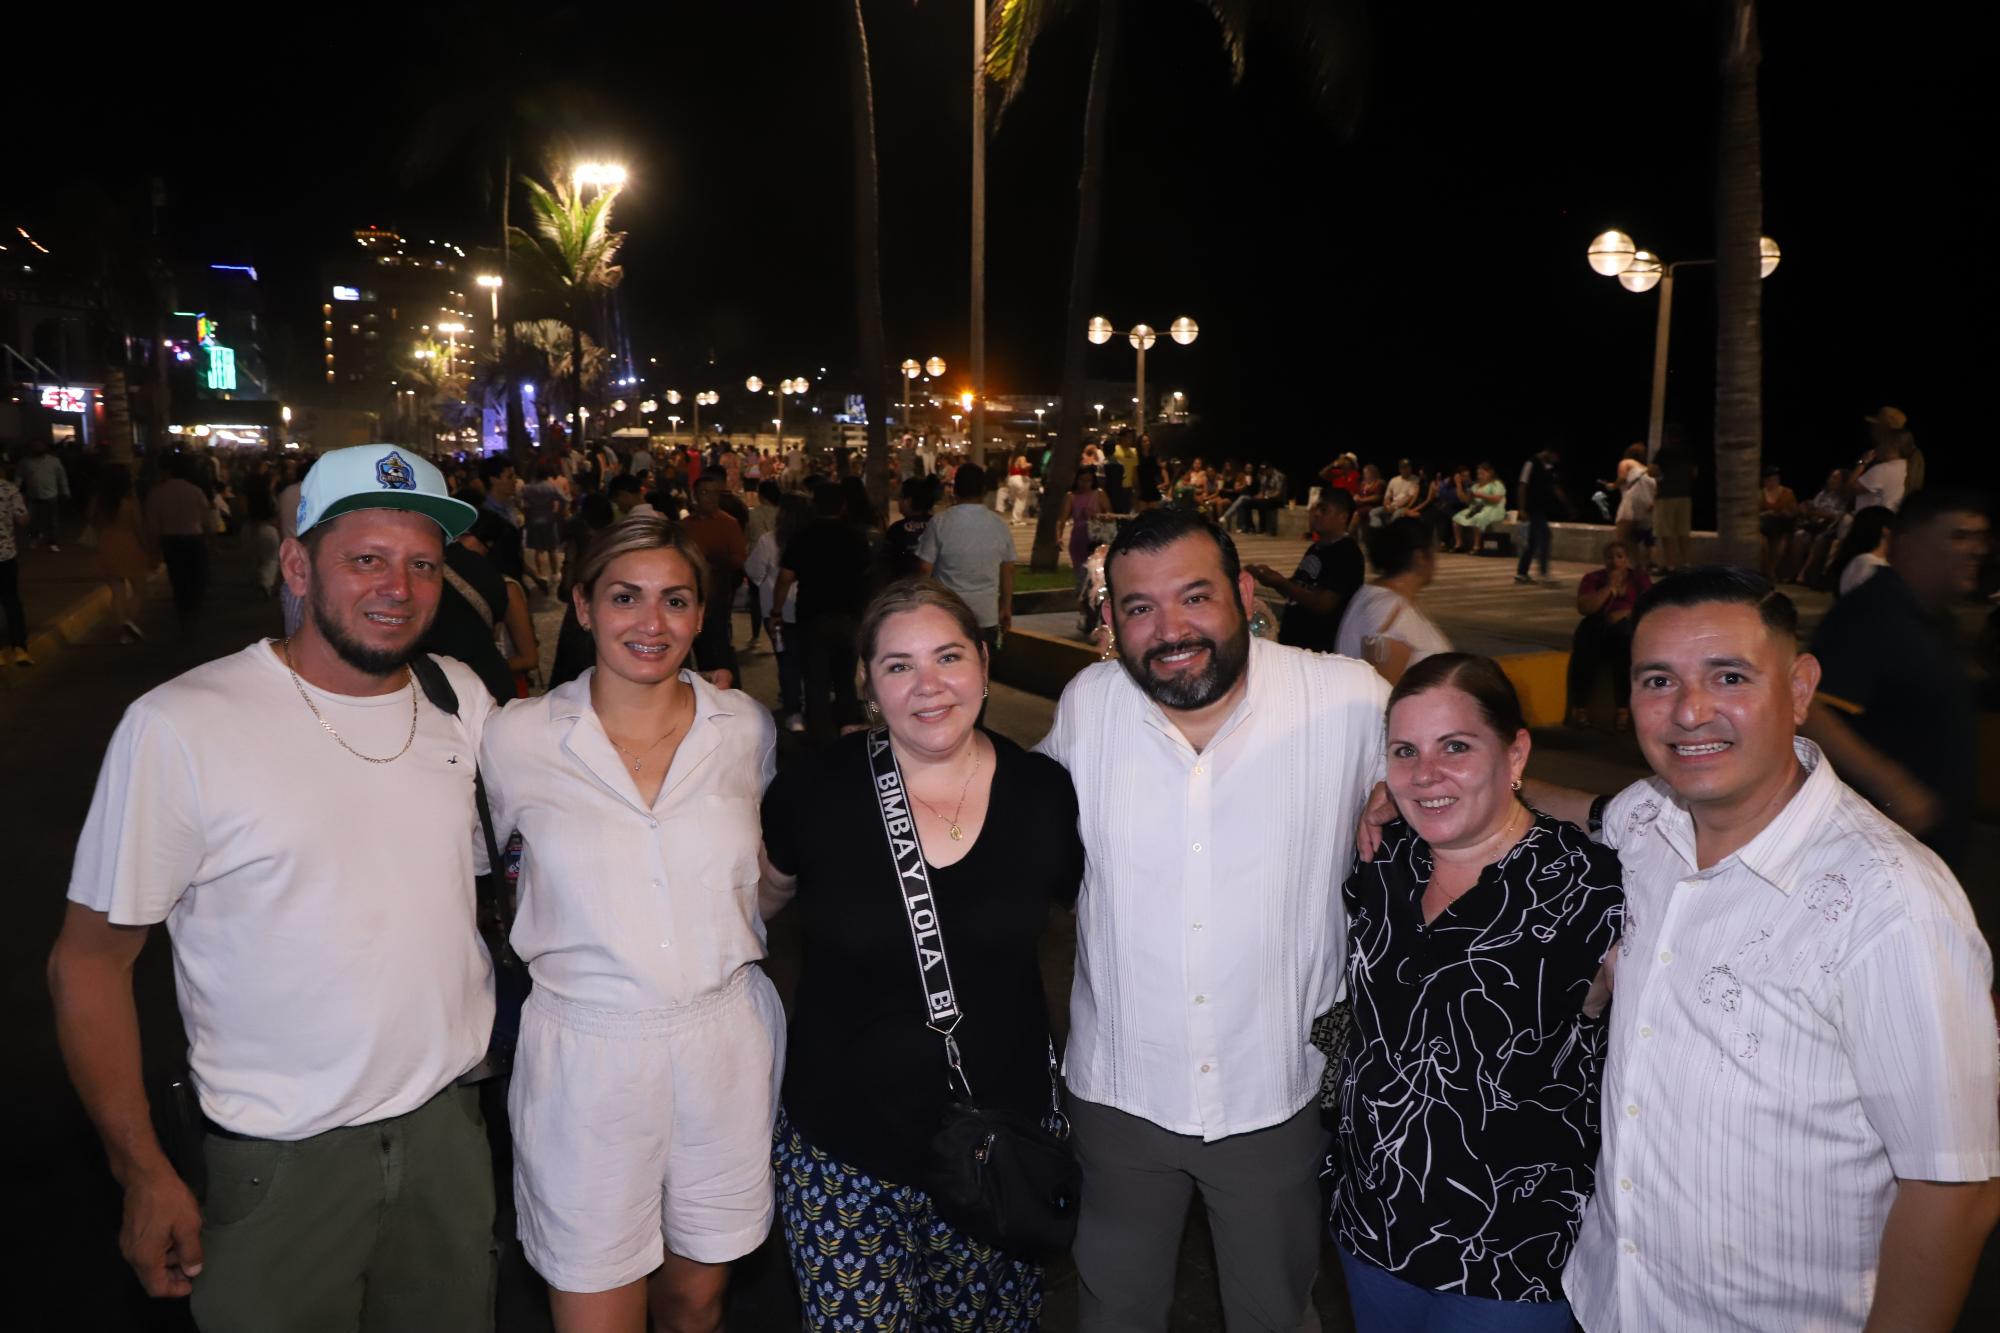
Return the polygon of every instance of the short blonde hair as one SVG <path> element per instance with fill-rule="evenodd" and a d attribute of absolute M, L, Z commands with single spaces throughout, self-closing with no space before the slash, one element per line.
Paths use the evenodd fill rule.
<path fill-rule="evenodd" d="M 654 515 L 634 515 L 616 522 L 602 532 L 587 550 L 578 569 L 576 583 L 583 589 L 586 600 L 593 596 L 596 583 L 610 563 L 625 555 L 652 550 L 674 550 L 686 560 L 693 573 L 698 600 L 705 606 L 709 596 L 710 571 L 706 556 L 679 523 Z"/>

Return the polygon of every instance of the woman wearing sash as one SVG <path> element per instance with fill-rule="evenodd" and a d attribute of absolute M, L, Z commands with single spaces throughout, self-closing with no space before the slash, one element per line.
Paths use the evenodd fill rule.
<path fill-rule="evenodd" d="M 944 1039 L 928 1016 L 951 1010 L 963 1073 L 980 1107 L 1040 1116 L 1051 1109 L 1052 1051 L 1038 948 L 1051 904 L 1073 905 L 1084 865 L 1074 790 L 1062 766 L 975 726 L 986 691 L 987 665 L 976 619 L 964 601 L 932 579 L 891 583 L 867 608 L 857 636 L 874 731 L 853 734 L 781 773 L 765 795 L 763 823 L 771 903 L 795 895 L 804 945 L 774 1149 L 780 1210 L 807 1328 L 1013 1331 L 1036 1327 L 1043 1293 L 1040 1267 L 992 1248 L 943 1218 L 922 1186 L 929 1142 L 953 1097 Z M 899 773 L 907 804 L 877 799 Z"/>
<path fill-rule="evenodd" d="M 766 947 L 758 906 L 759 798 L 774 769 L 775 728 L 767 710 L 741 692 L 717 690 L 686 666 L 702 618 L 709 564 L 675 524 L 641 515 L 609 527 L 584 555 L 573 594 L 578 620 L 595 642 L 595 667 L 544 696 L 515 702 L 486 724 L 480 757 L 498 836 L 521 832 L 520 902 L 510 941 L 532 974 L 509 1098 L 520 1236 L 529 1262 L 547 1280 L 558 1333 L 639 1332 L 647 1326 L 680 1330 L 720 1329 L 730 1264 L 764 1242 L 774 1210 L 768 1148 L 782 1058 L 783 1015 L 775 989 L 757 964 Z"/>

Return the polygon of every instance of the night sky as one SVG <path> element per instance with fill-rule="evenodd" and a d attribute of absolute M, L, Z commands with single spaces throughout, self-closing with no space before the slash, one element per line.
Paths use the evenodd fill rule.
<path fill-rule="evenodd" d="M 1308 100 L 1280 26 L 1253 32 L 1245 81 L 1232 88 L 1214 25 L 1196 0 L 1131 0 L 1113 88 L 1106 242 L 1095 306 L 1121 327 L 1193 314 L 1202 338 L 1148 359 L 1153 386 L 1183 389 L 1206 421 L 1208 452 L 1318 465 L 1339 447 L 1372 459 L 1515 460 L 1543 440 L 1564 447 L 1574 481 L 1644 435 L 1655 303 L 1586 268 L 1585 243 L 1614 224 L 1668 259 L 1711 256 L 1716 33 L 1709 5 L 1370 5 L 1363 110 L 1348 134 Z M 545 121 L 583 155 L 620 158 L 634 173 L 616 218 L 629 235 L 623 300 L 637 352 L 683 389 L 853 366 L 846 6 L 838 2 L 535 6 L 508 4 L 315 7 L 245 7 L 155 7 L 102 32 L 79 31 L 73 10 L 10 19 L 17 50 L 48 53 L 10 86 L 16 166 L 4 191 L 6 217 L 56 232 L 76 198 L 139 204 L 149 173 L 166 179 L 168 236 L 181 261 L 257 263 L 282 337 L 310 337 L 317 314 L 317 261 L 363 223 L 478 245 L 497 233 L 497 205 L 480 200 L 471 144 L 440 168 L 412 175 L 401 159 L 441 97 L 475 108 L 496 74 L 567 109 Z M 1994 352 L 1992 103 L 1976 91 L 1973 42 L 1943 6 L 1883 6 L 1834 27 L 1824 6 L 1766 5 L 1762 86 L 1766 230 L 1784 246 L 1784 263 L 1765 286 L 1766 449 L 1804 494 L 1864 445 L 1859 417 L 1886 401 L 1907 409 L 1935 477 L 1974 481 Z M 869 2 L 881 159 L 885 293 L 891 361 L 938 354 L 966 368 L 970 0 Z M 989 149 L 989 389 L 1056 393 L 1094 7 L 1085 0 L 1045 46 Z M 1712 275 L 1696 268 L 1678 282 L 1669 415 L 1706 449 L 1713 370 Z M 1090 354 L 1094 377 L 1130 376 L 1131 352 L 1121 338 Z"/>

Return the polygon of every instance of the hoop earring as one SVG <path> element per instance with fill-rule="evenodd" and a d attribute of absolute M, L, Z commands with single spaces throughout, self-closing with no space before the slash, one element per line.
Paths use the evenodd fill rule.
<path fill-rule="evenodd" d="M 986 699 L 990 697 L 990 686 L 982 686 L 982 699 Z"/>
<path fill-rule="evenodd" d="M 1511 790 L 1517 793 L 1522 790 L 1523 784 L 1520 779 L 1515 779 L 1510 783 Z"/>

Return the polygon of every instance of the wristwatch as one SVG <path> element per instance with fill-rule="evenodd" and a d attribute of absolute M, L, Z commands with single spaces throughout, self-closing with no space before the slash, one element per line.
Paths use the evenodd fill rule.
<path fill-rule="evenodd" d="M 1604 813 L 1611 798 L 1607 793 L 1594 798 L 1589 808 L 1586 833 L 1595 840 L 1602 833 Z"/>

